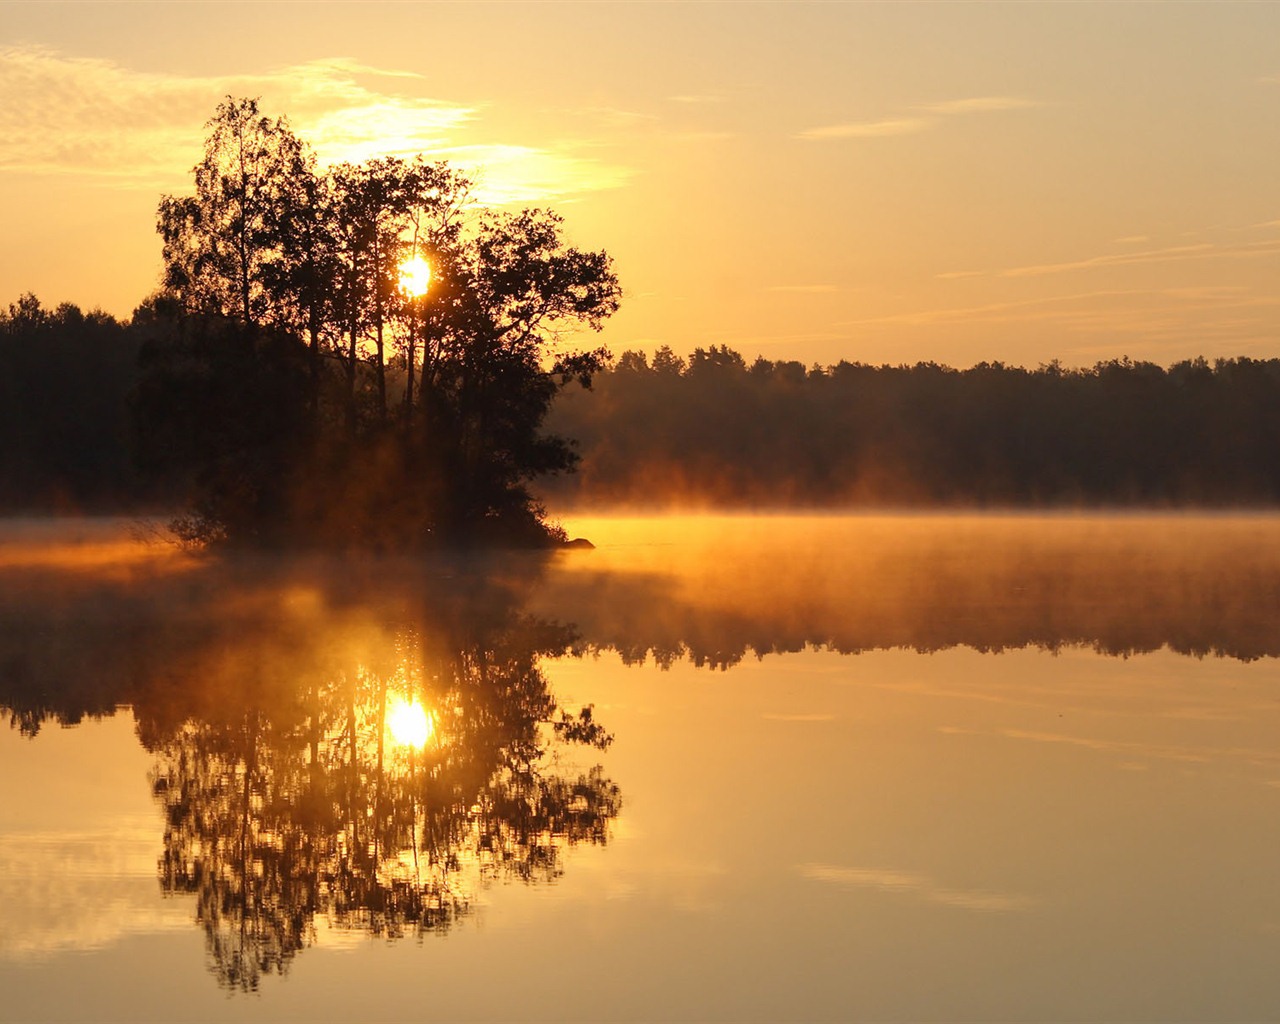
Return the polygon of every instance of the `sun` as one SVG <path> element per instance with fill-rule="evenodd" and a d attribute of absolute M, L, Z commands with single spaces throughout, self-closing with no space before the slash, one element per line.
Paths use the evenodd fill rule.
<path fill-rule="evenodd" d="M 411 297 L 419 297 L 427 292 L 431 278 L 431 266 L 423 257 L 416 255 L 400 263 L 399 269 L 399 281 L 401 290 Z"/>
<path fill-rule="evenodd" d="M 433 733 L 433 722 L 421 703 L 416 700 L 410 702 L 398 697 L 388 711 L 387 724 L 392 740 L 398 745 L 421 749 Z"/>

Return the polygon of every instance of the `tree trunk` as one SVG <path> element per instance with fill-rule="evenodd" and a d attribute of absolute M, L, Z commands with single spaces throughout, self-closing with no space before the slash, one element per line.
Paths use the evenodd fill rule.
<path fill-rule="evenodd" d="M 349 437 L 354 439 L 356 432 L 356 402 L 355 393 L 357 354 L 357 324 L 354 314 L 349 321 L 349 341 L 346 365 L 347 385 L 346 408 L 346 426 Z"/>
<path fill-rule="evenodd" d="M 379 400 L 379 417 L 381 422 L 385 423 L 387 414 L 384 346 L 384 333 L 381 278 L 381 257 L 377 232 L 378 224 L 375 220 L 375 229 L 373 259 L 374 278 L 373 282 L 376 336 L 376 376 Z"/>
<path fill-rule="evenodd" d="M 416 299 L 410 298 L 411 312 L 407 348 L 407 376 L 404 403 L 404 415 L 406 434 L 411 429 L 415 380 L 416 344 L 418 303 Z"/>

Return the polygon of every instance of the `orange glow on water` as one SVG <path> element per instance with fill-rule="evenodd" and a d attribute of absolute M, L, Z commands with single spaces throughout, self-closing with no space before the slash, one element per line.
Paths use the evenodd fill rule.
<path fill-rule="evenodd" d="M 424 747 L 434 730 L 432 719 L 421 703 L 415 700 L 411 702 L 398 697 L 388 712 L 387 722 L 389 731 L 393 740 L 397 745 L 420 749 Z"/>

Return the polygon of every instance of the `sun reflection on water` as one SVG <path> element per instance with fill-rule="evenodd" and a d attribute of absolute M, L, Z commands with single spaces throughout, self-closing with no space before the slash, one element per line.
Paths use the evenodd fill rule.
<path fill-rule="evenodd" d="M 398 745 L 420 750 L 424 747 L 434 731 L 434 724 L 432 718 L 418 700 L 409 701 L 397 697 L 388 710 L 387 725 L 393 742 Z"/>

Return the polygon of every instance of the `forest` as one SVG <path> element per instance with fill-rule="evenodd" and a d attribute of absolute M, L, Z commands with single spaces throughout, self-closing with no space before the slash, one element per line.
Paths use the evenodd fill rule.
<path fill-rule="evenodd" d="M 134 467 L 180 510 L 172 525 L 180 538 L 191 543 L 394 549 L 494 543 L 542 546 L 562 539 L 528 489 L 530 480 L 572 467 L 576 457 L 566 440 L 540 429 L 556 393 L 572 384 L 587 384 L 608 357 L 605 348 L 576 348 L 563 340 L 597 331 L 618 306 L 620 289 L 607 253 L 577 249 L 566 241 L 560 216 L 549 210 L 494 211 L 473 201 L 471 180 L 442 162 L 387 157 L 323 168 L 286 120 L 263 114 L 256 100 L 227 97 L 208 122 L 203 158 L 193 169 L 193 193 L 161 198 L 156 219 L 164 256 L 162 288 L 138 306 L 121 338 L 96 346 L 134 349 L 138 374 L 127 394 L 109 400 L 116 417 L 126 408 Z M 69 306 L 46 316 L 36 301 L 23 298 L 4 323 L 8 343 L 22 346 L 24 335 L 61 336 L 77 318 Z M 120 329 L 93 315 L 103 332 Z M 73 405 L 66 416 L 90 418 Z M 119 430 L 101 444 L 118 445 Z"/>
<path fill-rule="evenodd" d="M 442 162 L 387 157 L 323 168 L 284 118 L 264 115 L 256 100 L 227 97 L 211 118 L 190 194 L 161 197 L 157 212 L 163 267 L 161 286 L 124 321 L 66 303 L 51 309 L 27 293 L 0 312 L 0 356 L 8 370 L 0 387 L 0 507 L 9 513 L 166 512 L 178 537 L 186 542 L 397 550 L 477 544 L 545 546 L 566 541 L 545 506 L 734 507 L 980 506 L 1025 507 L 1275 505 L 1280 492 L 1280 359 L 1194 359 L 1164 367 L 1123 357 L 1076 369 L 1055 362 L 1032 369 L 987 362 L 962 370 L 931 363 L 874 366 L 850 361 L 824 366 L 755 358 L 714 343 L 683 358 L 664 346 L 653 354 L 582 345 L 618 309 L 623 293 L 608 253 L 571 246 L 561 217 L 550 210 L 494 211 L 475 203 L 471 179 Z"/>
<path fill-rule="evenodd" d="M 824 367 L 743 357 L 727 347 L 709 346 L 683 358 L 663 348 L 652 358 L 630 351 L 594 372 L 592 389 L 565 389 L 548 402 L 547 430 L 577 444 L 560 449 L 567 469 L 578 456 L 578 471 L 549 478 L 537 496 L 556 505 L 729 507 L 990 506 L 1081 507 L 1118 505 L 1269 506 L 1280 501 L 1280 359 L 1189 360 L 1166 367 L 1119 358 L 1076 370 L 1051 363 L 1033 370 L 995 363 L 959 370 L 931 363 L 878 367 L 850 361 Z M 29 294 L 0 312 L 0 356 L 6 364 L 0 418 L 7 443 L 0 450 L 0 506 L 10 513 L 93 512 L 164 512 L 180 509 L 190 493 L 190 467 L 159 457 L 143 432 L 155 349 L 164 329 L 153 301 L 125 322 L 67 304 L 48 310 Z M 193 407 L 208 415 L 207 395 Z"/>
<path fill-rule="evenodd" d="M 1194 359 L 1167 366 L 1121 358 L 1070 369 L 1055 362 L 1032 369 L 989 362 L 960 370 L 932 363 L 875 366 L 846 360 L 826 367 L 758 358 L 750 365 L 733 349 L 712 345 L 683 359 L 664 347 L 650 361 L 643 353 L 625 352 L 597 378 L 591 393 L 562 395 L 549 419 L 554 429 L 579 440 L 582 463 L 576 476 L 555 482 L 557 500 L 598 505 L 681 505 L 689 507 L 924 506 L 1036 507 L 1272 505 L 1280 499 L 1280 359 Z"/>

